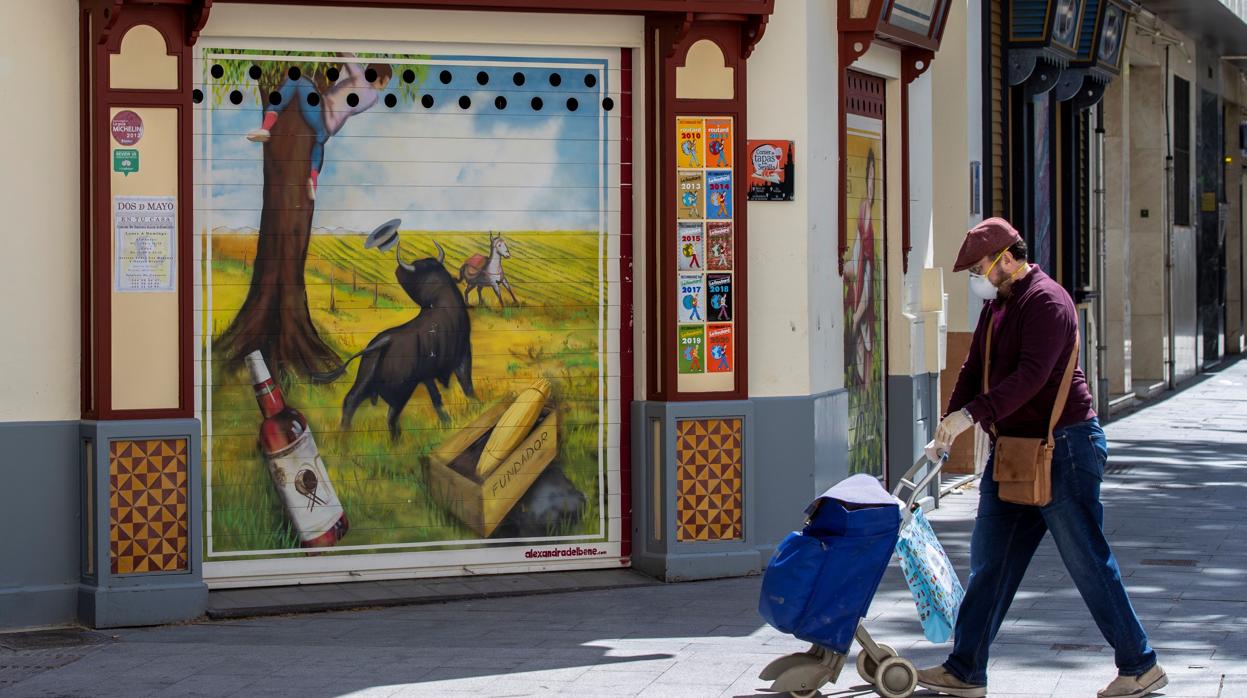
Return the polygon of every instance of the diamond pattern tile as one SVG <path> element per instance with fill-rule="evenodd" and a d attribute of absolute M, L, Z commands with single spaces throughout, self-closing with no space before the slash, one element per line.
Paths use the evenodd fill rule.
<path fill-rule="evenodd" d="M 110 557 L 112 574 L 118 574 L 183 571 L 188 569 L 188 466 L 187 443 L 186 439 L 157 439 L 153 440 L 120 440 L 110 442 Z"/>
<path fill-rule="evenodd" d="M 741 540 L 743 536 L 743 475 L 742 462 L 743 420 L 739 418 L 718 419 L 677 420 L 677 541 L 718 541 Z"/>

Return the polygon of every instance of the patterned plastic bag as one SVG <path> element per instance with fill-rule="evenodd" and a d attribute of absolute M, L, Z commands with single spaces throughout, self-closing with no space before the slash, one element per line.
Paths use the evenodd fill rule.
<path fill-rule="evenodd" d="M 899 558 L 902 572 L 914 598 L 926 639 L 934 643 L 945 643 L 952 635 L 960 605 L 964 596 L 964 590 L 949 559 L 920 507 L 901 532 L 896 545 L 896 553 Z"/>

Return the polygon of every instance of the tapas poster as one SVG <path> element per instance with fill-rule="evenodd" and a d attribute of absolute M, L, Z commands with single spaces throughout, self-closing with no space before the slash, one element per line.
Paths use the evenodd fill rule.
<path fill-rule="evenodd" d="M 696 374 L 705 372 L 705 325 L 682 326 L 678 327 L 678 371 L 682 374 Z"/>
<path fill-rule="evenodd" d="M 707 256 L 705 260 L 707 269 L 711 271 L 730 271 L 733 267 L 733 230 L 731 221 L 717 221 L 707 223 L 706 248 Z"/>
<path fill-rule="evenodd" d="M 679 289 L 678 322 L 684 323 L 699 322 L 706 322 L 706 304 L 705 279 L 702 274 L 679 274 Z"/>
<path fill-rule="evenodd" d="M 708 325 L 707 330 L 707 370 L 711 373 L 728 373 L 732 372 L 733 350 L 733 325 L 729 324 L 722 325 Z"/>
<path fill-rule="evenodd" d="M 747 146 L 748 156 L 749 181 L 748 201 L 794 201 L 794 181 L 793 140 L 749 140 Z"/>
<path fill-rule="evenodd" d="M 681 170 L 678 174 L 679 185 L 678 189 L 677 218 L 683 220 L 699 220 L 705 218 L 704 195 L 704 171 L 687 171 Z"/>
<path fill-rule="evenodd" d="M 705 268 L 705 237 L 703 224 L 698 222 L 679 222 L 677 231 L 678 239 L 678 262 L 680 271 L 699 271 Z"/>

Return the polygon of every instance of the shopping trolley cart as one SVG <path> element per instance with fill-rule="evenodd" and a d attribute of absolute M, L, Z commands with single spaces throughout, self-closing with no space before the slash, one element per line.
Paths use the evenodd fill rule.
<path fill-rule="evenodd" d="M 922 458 L 905 473 L 890 495 L 872 476 L 854 475 L 828 490 L 807 508 L 807 526 L 800 532 L 794 532 L 781 544 L 764 577 L 759 610 L 771 625 L 812 643 L 810 649 L 774 660 L 762 671 L 759 678 L 773 682 L 769 690 L 802 698 L 812 698 L 824 684 L 837 682 L 854 639 L 861 647 L 856 664 L 858 673 L 882 698 L 908 698 L 917 687 L 917 671 L 912 662 L 899 656 L 892 647 L 874 641 L 863 620 L 895 549 L 899 532 L 909 522 L 930 484 L 936 480 L 948 456 L 935 462 Z"/>

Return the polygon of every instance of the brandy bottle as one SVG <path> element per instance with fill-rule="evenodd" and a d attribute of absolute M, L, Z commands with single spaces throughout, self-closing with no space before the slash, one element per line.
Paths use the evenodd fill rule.
<path fill-rule="evenodd" d="M 349 522 L 332 484 L 304 415 L 286 404 L 282 393 L 272 376 L 260 351 L 255 351 L 245 357 L 263 420 L 260 427 L 259 444 L 267 461 L 271 478 L 302 547 L 316 548 L 333 546 L 348 532 Z"/>

